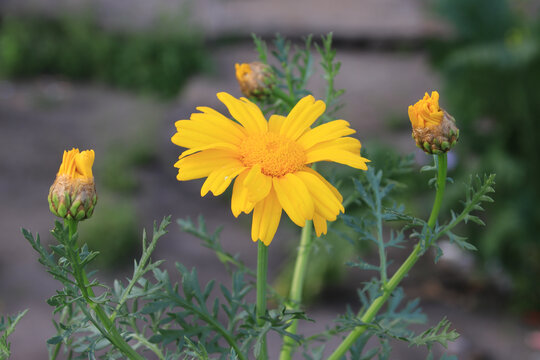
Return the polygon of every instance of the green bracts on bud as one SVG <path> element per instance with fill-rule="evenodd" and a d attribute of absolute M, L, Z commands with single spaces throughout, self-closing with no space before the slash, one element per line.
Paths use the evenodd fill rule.
<path fill-rule="evenodd" d="M 440 124 L 428 127 L 419 127 L 413 128 L 413 132 L 412 135 L 415 140 L 417 147 L 429 154 L 440 154 L 448 152 L 456 143 L 459 137 L 459 130 L 456 126 L 454 118 L 445 111 L 444 110 L 444 115 Z"/>
<path fill-rule="evenodd" d="M 58 175 L 50 189 L 48 198 L 50 211 L 55 215 L 59 217 L 71 220 L 81 221 L 92 216 L 97 200 L 97 196 L 93 180 L 82 178 L 75 179 L 65 175 Z"/>

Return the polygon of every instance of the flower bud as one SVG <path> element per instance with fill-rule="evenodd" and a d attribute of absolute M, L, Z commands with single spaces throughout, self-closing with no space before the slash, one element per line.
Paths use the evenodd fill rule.
<path fill-rule="evenodd" d="M 274 77 L 271 70 L 271 67 L 260 62 L 236 64 L 235 63 L 236 75 L 242 94 L 249 98 L 250 97 L 262 98 L 268 95 L 270 89 L 273 85 L 274 81 Z"/>
<path fill-rule="evenodd" d="M 69 151 L 64 151 L 62 163 L 60 167 L 55 180 L 50 189 L 48 197 L 49 207 L 52 213 L 57 216 L 68 219 L 80 221 L 91 217 L 93 213 L 97 200 L 97 196 L 92 171 L 92 167 L 95 155 L 93 150 L 88 150 L 80 152 L 75 148 Z"/>
<path fill-rule="evenodd" d="M 409 117 L 413 128 L 412 136 L 418 147 L 428 154 L 441 154 L 447 152 L 454 146 L 458 139 L 460 130 L 456 127 L 455 120 L 451 115 L 439 107 L 439 93 L 433 90 L 431 97 L 426 93 L 423 99 L 419 100 L 416 104 L 409 106 L 408 111 Z"/>

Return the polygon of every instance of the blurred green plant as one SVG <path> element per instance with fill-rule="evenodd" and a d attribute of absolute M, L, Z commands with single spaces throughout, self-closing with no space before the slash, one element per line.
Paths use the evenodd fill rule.
<path fill-rule="evenodd" d="M 152 163 L 156 158 L 156 154 L 155 147 L 143 138 L 139 141 L 133 141 L 128 144 L 121 144 L 117 143 L 111 146 L 99 171 L 102 175 L 103 185 L 113 192 L 127 195 L 135 193 L 139 189 L 140 185 L 135 174 L 136 169 Z"/>
<path fill-rule="evenodd" d="M 536 118 L 540 111 L 540 19 L 526 10 L 528 2 L 512 3 L 505 0 L 436 0 L 434 4 L 438 13 L 452 25 L 454 35 L 449 39 L 431 41 L 430 46 L 432 64 L 442 73 L 445 97 L 462 130 L 462 144 L 457 151 L 469 160 L 460 164 L 461 174 L 468 174 L 473 167 L 474 171 L 499 173 L 498 184 L 497 205 L 491 208 L 488 215 L 493 226 L 485 233 L 470 229 L 471 236 L 478 240 L 477 245 L 487 267 L 503 267 L 514 278 L 515 304 L 522 309 L 531 309 L 540 307 L 540 289 L 537 285 L 537 280 L 540 275 L 540 245 L 536 234 L 540 224 L 540 190 L 537 180 L 540 174 L 540 152 L 537 148 L 537 137 L 540 132 L 540 123 Z"/>
<path fill-rule="evenodd" d="M 48 19 L 33 17 L 8 16 L 4 16 L 0 25 L 0 76 L 21 79 L 45 74 L 60 75 L 77 81 L 99 80 L 117 87 L 167 97 L 176 95 L 189 77 L 205 69 L 208 63 L 201 34 L 187 26 L 174 30 L 154 29 L 133 33 L 114 33 L 103 30 L 93 21 L 87 18 L 67 18 Z"/>
<path fill-rule="evenodd" d="M 151 165 L 157 158 L 155 142 L 155 122 L 149 121 L 139 130 L 135 131 L 129 141 L 116 140 L 110 145 L 101 163 L 96 164 L 97 180 L 100 186 L 99 197 L 99 205 L 107 209 L 99 213 L 91 223 L 82 225 L 85 230 L 83 240 L 104 255 L 97 257 L 96 268 L 117 269 L 130 264 L 134 256 L 138 255 L 138 230 L 139 216 L 134 205 L 135 197 L 142 187 L 137 171 L 143 167 Z M 115 239 L 114 241 L 104 241 L 109 236 Z"/>
<path fill-rule="evenodd" d="M 100 256 L 95 259 L 94 267 L 104 269 L 117 269 L 131 264 L 134 258 L 138 255 L 139 249 L 138 217 L 131 201 L 105 193 L 105 196 L 100 196 L 99 202 L 100 210 L 94 214 L 92 222 L 84 222 L 81 227 L 85 230 L 80 237 L 82 241 L 88 244 L 93 249 L 100 253 Z"/>
<path fill-rule="evenodd" d="M 128 144 L 115 143 L 108 151 L 101 165 L 97 166 L 97 172 L 100 176 L 98 181 L 103 185 L 103 189 L 100 193 L 100 207 L 102 206 L 107 209 L 99 213 L 91 223 L 83 225 L 85 229 L 83 240 L 89 244 L 103 255 L 97 259 L 96 266 L 100 268 L 113 269 L 128 265 L 138 252 L 138 235 L 137 226 L 139 218 L 133 205 L 133 197 L 141 187 L 136 170 L 142 166 L 150 164 L 155 158 L 155 149 L 148 138 L 139 137 L 139 139 Z M 115 241 L 105 241 L 106 237 L 113 237 Z"/>

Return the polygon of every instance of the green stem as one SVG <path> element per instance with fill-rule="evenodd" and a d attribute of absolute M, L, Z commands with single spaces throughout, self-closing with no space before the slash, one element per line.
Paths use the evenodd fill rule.
<path fill-rule="evenodd" d="M 350 333 L 330 356 L 327 360 L 337 360 L 341 359 L 358 338 L 368 329 L 369 323 L 371 323 L 381 308 L 394 290 L 408 273 L 413 266 L 422 254 L 422 246 L 419 242 L 405 261 L 390 279 L 384 288 L 382 295 L 376 298 L 359 320 L 366 325 L 361 325 L 357 327 Z M 438 166 L 437 185 L 436 195 L 428 223 L 429 228 L 433 229 L 437 219 L 440 210 L 445 189 L 447 166 L 446 152 L 445 154 L 437 155 L 436 162 Z"/>
<path fill-rule="evenodd" d="M 58 342 L 56 345 L 52 354 L 49 358 L 51 360 L 56 360 L 57 357 L 61 348 L 61 345 L 64 343 L 62 342 Z M 63 323 L 64 322 L 68 312 L 68 307 L 64 307 L 64 308 L 62 311 L 60 318 L 59 323 Z M 57 330 L 58 331 L 59 331 L 58 327 Z"/>
<path fill-rule="evenodd" d="M 274 86 L 271 90 L 273 96 L 282 100 L 288 105 L 291 110 L 295 105 L 296 104 L 295 99 L 288 95 L 278 87 Z"/>
<path fill-rule="evenodd" d="M 123 338 L 105 312 L 101 306 L 92 299 L 95 295 L 92 288 L 88 286 L 89 282 L 86 273 L 80 264 L 77 244 L 75 243 L 74 236 L 77 231 L 78 221 L 66 219 L 65 222 L 68 226 L 69 232 L 69 246 L 68 253 L 70 254 L 73 270 L 75 280 L 87 304 L 95 313 L 105 328 L 100 326 L 96 326 L 101 333 L 105 337 L 119 350 L 130 359 L 141 360 L 145 359 L 135 351 Z M 96 321 L 92 318 L 89 319 L 96 325 Z"/>
<path fill-rule="evenodd" d="M 257 281 L 256 285 L 257 289 L 256 304 L 256 310 L 257 322 L 259 326 L 263 326 L 265 322 L 263 318 L 266 313 L 266 297 L 267 279 L 268 257 L 268 248 L 262 241 L 258 241 L 258 248 L 257 271 Z M 266 339 L 263 335 L 259 359 L 264 360 L 268 359 Z"/>
<path fill-rule="evenodd" d="M 348 197 L 344 199 L 343 204 L 343 206 L 346 210 L 347 208 L 347 207 L 355 201 L 357 197 L 355 193 L 353 193 L 348 196 Z"/>
<path fill-rule="evenodd" d="M 442 199 L 445 191 L 447 168 L 447 157 L 446 153 L 440 155 L 434 156 L 435 162 L 437 166 L 438 170 L 437 183 L 437 190 L 435 199 L 431 214 L 428 221 L 428 226 L 431 230 L 435 226 L 438 214 L 440 210 L 442 203 Z"/>
<path fill-rule="evenodd" d="M 138 334 L 132 334 L 131 336 L 137 341 L 153 352 L 160 360 L 165 360 L 165 357 L 158 347 L 154 344 L 150 343 L 147 339 L 142 336 Z"/>
<path fill-rule="evenodd" d="M 380 272 L 381 280 L 383 287 L 386 286 L 388 280 L 387 277 L 387 271 L 386 256 L 384 242 L 383 234 L 382 217 L 382 207 L 380 193 L 374 189 L 374 193 L 376 202 L 377 239 L 379 253 L 380 265 Z"/>
<path fill-rule="evenodd" d="M 57 358 L 59 351 L 61 347 L 62 342 L 59 342 L 55 347 L 53 352 L 52 357 L 50 357 L 51 360 L 55 360 Z"/>
<path fill-rule="evenodd" d="M 288 309 L 298 310 L 301 304 L 305 275 L 312 243 L 312 221 L 307 221 L 302 230 L 298 254 L 296 259 L 287 308 Z M 291 337 L 285 336 L 283 345 L 280 356 L 280 360 L 290 360 L 296 343 Z M 298 320 L 291 320 L 291 324 L 286 330 L 292 334 L 296 334 L 298 325 Z"/>
<path fill-rule="evenodd" d="M 178 297 L 174 297 L 170 299 L 180 306 L 196 314 L 199 318 L 213 327 L 215 331 L 222 335 L 227 342 L 235 351 L 237 355 L 240 360 L 248 360 L 242 353 L 240 348 L 236 342 L 235 338 L 213 317 L 206 312 L 201 311 L 200 309 L 195 306 L 194 307 L 190 301 L 181 301 Z"/>
<path fill-rule="evenodd" d="M 287 64 L 286 63 L 281 65 L 285 68 L 285 72 L 286 80 L 289 92 L 289 96 L 292 98 L 294 98 L 295 97 L 294 92 L 292 77 L 291 67 Z"/>

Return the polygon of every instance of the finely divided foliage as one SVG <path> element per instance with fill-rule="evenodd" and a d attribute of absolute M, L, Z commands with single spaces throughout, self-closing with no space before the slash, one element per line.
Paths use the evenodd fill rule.
<path fill-rule="evenodd" d="M 434 155 L 434 165 L 422 169 L 436 172 L 433 182 L 436 191 L 433 209 L 427 221 L 411 214 L 395 199 L 404 188 L 399 179 L 413 170 L 412 156 L 372 165 L 365 171 L 355 171 L 350 177 L 334 172 L 329 183 L 311 164 L 317 160 L 339 161 L 358 169 L 365 169 L 365 159 L 360 157 L 359 141 L 348 137 L 352 132 L 344 120 L 331 121 L 343 91 L 335 89 L 334 80 L 340 68 L 328 35 L 317 46 L 326 83 L 326 113 L 323 102 L 316 102 L 305 87 L 313 70 L 312 39 L 307 37 L 305 47 L 295 48 L 282 37 L 276 37 L 270 59 L 266 42 L 254 37 L 261 63 L 277 62 L 278 66 L 272 66 L 276 82 L 269 91 L 271 96 L 259 99 L 256 104 L 246 99 L 239 100 L 225 93 L 218 95 L 238 122 L 231 120 L 209 108 L 198 108 L 202 112 L 177 124 L 178 133 L 173 141 L 189 149 L 179 159 L 179 179 L 208 177 L 201 191 L 222 194 L 235 176 L 231 208 L 235 216 L 253 211 L 252 239 L 269 244 L 275 233 L 282 209 L 303 229 L 295 269 L 291 290 L 296 295 L 279 293 L 256 271 L 245 265 L 238 255 L 229 253 L 220 242 L 221 228 L 209 233 L 202 215 L 196 222 L 182 218 L 176 222 L 183 231 L 200 239 L 203 245 L 214 252 L 230 277 L 230 282 L 222 285 L 213 280 L 202 283 L 195 268 L 189 269 L 179 262 L 169 271 L 151 257 L 160 239 L 166 234 L 172 217 L 154 225 L 151 239 L 143 232 L 141 257 L 134 264 L 132 277 L 114 281 L 112 286 L 100 282 L 88 266 L 99 254 L 78 241 L 77 220 L 67 218 L 55 224 L 52 234 L 56 242 L 48 246 L 24 228 L 23 235 L 38 254 L 40 264 L 62 285 L 47 302 L 53 307 L 55 335 L 48 340 L 49 358 L 86 359 L 267 359 L 267 333 L 275 333 L 284 343 L 279 359 L 290 360 L 295 352 L 301 352 L 305 359 L 390 359 L 393 341 L 402 341 L 412 346 L 426 347 L 427 360 L 441 353 L 436 343 L 445 347 L 459 336 L 446 318 L 420 331 L 411 329 L 429 321 L 419 306 L 420 299 L 408 299 L 400 283 L 421 255 L 435 249 L 436 261 L 442 253 L 436 242 L 444 236 L 465 250 L 474 250 L 474 246 L 453 232 L 458 224 L 470 221 L 483 225 L 478 213 L 494 191 L 494 175 L 470 177 L 461 211 L 438 217 L 446 184 L 446 154 Z M 305 336 L 297 332 L 298 321 L 311 321 L 302 309 L 302 283 L 311 281 L 305 274 L 314 239 L 328 231 L 349 241 L 355 249 L 365 249 L 367 245 L 377 249 L 378 259 L 368 261 L 359 253 L 338 261 L 373 276 L 357 290 L 358 299 L 321 333 Z M 9 357 L 10 349 L 7 339 L 24 313 L 0 322 L 0 360 Z M 267 158 L 257 147 L 258 142 L 268 145 L 278 143 L 289 163 Z M 388 250 L 395 247 L 413 250 L 408 258 L 397 268 L 388 257 Z M 310 150 L 322 140 L 339 142 L 333 149 L 341 156 L 323 158 L 324 146 L 314 155 Z M 230 139 L 216 139 L 212 127 L 199 127 L 201 119 L 230 129 Z M 299 204 L 295 192 L 303 192 L 310 205 Z M 335 350 L 326 344 L 331 338 L 342 342 Z M 457 358 L 442 354 L 439 359 L 449 360 Z M 256 290 L 257 305 L 250 299 Z M 378 344 L 367 341 L 373 337 L 378 338 Z M 219 168 L 225 159 L 229 167 Z M 290 189 L 283 181 L 295 185 Z M 277 113 L 266 121 L 270 112 Z M 271 306 L 266 308 L 267 297 Z"/>

